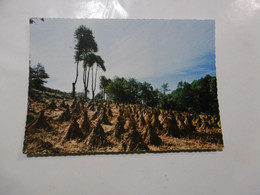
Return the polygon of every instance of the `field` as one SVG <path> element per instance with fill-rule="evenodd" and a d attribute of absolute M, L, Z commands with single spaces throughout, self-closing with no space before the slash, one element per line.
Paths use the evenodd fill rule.
<path fill-rule="evenodd" d="M 24 153 L 30 155 L 46 155 L 69 154 L 113 153 L 136 152 L 158 152 L 181 151 L 222 150 L 223 144 L 220 121 L 218 117 L 203 113 L 198 114 L 194 113 L 180 112 L 172 110 L 167 110 L 128 104 L 124 105 L 106 101 L 91 103 L 53 96 L 46 92 L 47 96 L 42 96 L 42 98 L 28 100 L 28 110 L 25 135 L 24 148 Z"/>

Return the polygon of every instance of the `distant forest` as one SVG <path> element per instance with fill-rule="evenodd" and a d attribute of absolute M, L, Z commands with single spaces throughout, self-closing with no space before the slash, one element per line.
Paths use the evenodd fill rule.
<path fill-rule="evenodd" d="M 218 115 L 219 112 L 218 107 L 217 90 L 216 77 L 214 76 L 207 75 L 199 80 L 195 80 L 191 83 L 180 81 L 177 86 L 177 90 L 170 91 L 167 83 L 162 84 L 161 89 L 154 89 L 150 83 L 146 82 L 140 82 L 133 78 L 116 77 L 113 79 L 107 78 L 104 76 L 100 76 L 100 84 L 99 86 L 101 91 L 94 97 L 95 101 L 101 101 L 105 100 L 115 102 L 113 103 L 134 104 L 139 104 L 144 106 L 153 107 L 164 109 L 168 109 L 191 112 L 198 112 L 196 113 L 204 112 Z M 37 64 L 36 66 L 30 67 L 29 82 L 29 96 L 33 97 L 33 89 L 50 92 L 51 89 L 44 87 L 44 84 L 49 77 L 45 70 L 43 65 Z M 68 93 L 62 92 L 58 90 L 52 90 L 52 92 L 57 93 L 67 98 L 68 98 Z M 84 100 L 84 93 L 77 93 L 77 96 Z M 89 99 L 85 99 L 85 101 L 89 101 Z"/>
<path fill-rule="evenodd" d="M 195 112 L 203 112 L 219 114 L 218 105 L 217 92 L 216 77 L 214 76 L 206 75 L 205 77 L 198 80 L 195 80 L 191 83 L 179 81 L 177 89 L 170 92 L 168 86 L 168 82 L 163 84 L 160 89 L 154 89 L 150 83 L 146 82 L 139 82 L 133 78 L 126 79 L 123 77 L 116 77 L 112 80 L 107 78 L 103 76 L 100 77 L 100 89 L 102 90 L 98 95 L 97 93 L 96 99 L 107 99 L 111 101 L 120 103 L 129 104 L 141 104 L 145 106 L 161 108 L 162 109 L 170 109 L 182 111 Z"/>

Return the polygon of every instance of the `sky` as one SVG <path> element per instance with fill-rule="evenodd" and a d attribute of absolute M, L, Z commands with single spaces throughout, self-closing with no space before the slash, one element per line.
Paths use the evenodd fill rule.
<path fill-rule="evenodd" d="M 160 88 L 163 83 L 168 83 L 171 91 L 176 89 L 178 82 L 183 81 L 190 82 L 201 78 L 208 74 L 216 76 L 215 57 L 215 24 L 214 20 L 156 20 L 104 19 L 46 19 L 43 21 L 36 19 L 34 23 L 30 25 L 30 57 L 32 66 L 41 63 L 50 77 L 45 85 L 52 88 L 68 92 L 72 91 L 72 82 L 74 82 L 76 74 L 76 66 L 74 58 L 74 48 L 76 43 L 74 37 L 74 32 L 78 26 L 83 25 L 91 29 L 97 43 L 99 51 L 96 54 L 101 56 L 105 62 L 107 72 L 98 71 L 98 77 L 102 75 L 112 79 L 116 76 L 128 78 L 135 78 L 141 82 L 145 81 L 151 83 L 154 88 Z M 79 76 L 76 91 L 83 92 L 82 69 L 82 62 L 79 65 Z"/>

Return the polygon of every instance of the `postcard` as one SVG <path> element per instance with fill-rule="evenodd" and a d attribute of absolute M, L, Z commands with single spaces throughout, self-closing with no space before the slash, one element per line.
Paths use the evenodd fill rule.
<path fill-rule="evenodd" d="M 118 153 L 170 152 L 183 151 L 220 151 L 224 148 L 223 142 L 217 90 L 215 43 L 215 20 L 150 20 L 140 19 L 136 20 L 128 19 L 68 19 L 30 18 L 30 51 L 28 93 L 28 105 L 23 152 L 28 155 L 52 155 Z"/>

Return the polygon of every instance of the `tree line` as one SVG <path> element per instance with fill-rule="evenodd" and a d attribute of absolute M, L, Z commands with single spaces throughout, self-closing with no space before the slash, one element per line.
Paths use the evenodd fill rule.
<path fill-rule="evenodd" d="M 165 109 L 170 109 L 182 111 L 195 112 L 205 112 L 218 114 L 218 107 L 217 90 L 216 77 L 214 76 L 206 75 L 206 76 L 190 83 L 181 81 L 178 84 L 176 89 L 171 92 L 167 83 L 162 84 L 161 89 L 154 89 L 150 83 L 146 82 L 140 82 L 133 78 L 116 77 L 111 79 L 101 75 L 99 87 L 101 91 L 95 96 L 95 100 L 108 100 L 116 103 L 131 104 L 139 104 L 150 107 L 155 107 Z M 49 76 L 45 70 L 44 66 L 39 63 L 33 67 L 29 66 L 29 95 L 32 96 L 32 89 L 45 90 L 44 83 L 46 83 Z"/>
<path fill-rule="evenodd" d="M 110 79 L 103 76 L 100 77 L 100 87 L 101 91 L 96 95 L 96 99 L 100 99 L 107 100 L 119 103 L 130 104 L 141 104 L 145 106 L 154 107 L 165 109 L 170 109 L 182 111 L 195 112 L 202 112 L 213 113 L 218 114 L 218 107 L 217 92 L 216 77 L 214 76 L 207 75 L 199 80 L 195 80 L 191 83 L 185 82 L 180 81 L 177 86 L 177 89 L 172 91 L 168 93 L 170 90 L 167 83 L 162 84 L 161 89 L 154 89 L 150 83 L 146 82 L 140 82 L 133 78 L 115 77 L 114 79 Z"/>

